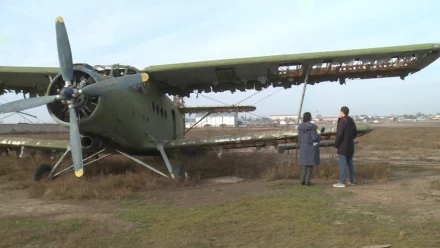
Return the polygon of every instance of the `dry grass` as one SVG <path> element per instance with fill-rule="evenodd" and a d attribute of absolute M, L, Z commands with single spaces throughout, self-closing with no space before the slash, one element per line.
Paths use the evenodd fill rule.
<path fill-rule="evenodd" d="M 182 158 L 182 161 L 185 165 L 188 172 L 191 176 L 193 180 L 200 180 L 206 178 L 222 176 L 236 176 L 246 178 L 256 178 L 266 169 L 271 167 L 278 163 L 278 158 L 277 154 L 266 154 L 257 152 L 243 153 L 228 152 L 219 157 L 214 153 L 208 153 L 206 156 L 200 157 Z"/>
<path fill-rule="evenodd" d="M 53 163 L 53 161 L 41 159 L 26 159 L 20 160 L 15 157 L 2 157 L 2 166 L 0 166 L 0 176 L 4 176 L 8 181 L 12 181 L 21 188 L 29 188 L 32 196 L 50 199 L 83 199 L 87 198 L 110 199 L 118 199 L 128 197 L 140 191 L 153 190 L 164 188 L 196 185 L 199 180 L 211 177 L 234 175 L 245 178 L 262 178 L 266 180 L 293 179 L 298 181 L 301 171 L 301 167 L 295 164 L 294 155 L 259 152 L 227 152 L 219 159 L 215 153 L 210 153 L 202 157 L 188 157 L 180 158 L 191 177 L 190 181 L 175 183 L 121 156 L 113 156 L 86 167 L 86 174 L 84 178 L 78 179 L 71 173 L 53 181 L 46 181 L 35 184 L 30 178 L 36 165 L 43 162 Z M 359 150 L 408 150 L 415 147 L 436 149 L 440 147 L 440 127 L 407 127 L 403 128 L 379 127 L 370 134 L 360 138 Z M 356 177 L 357 183 L 367 183 L 371 181 L 385 181 L 391 176 L 390 164 L 374 162 L 355 161 Z M 321 165 L 314 170 L 313 179 L 335 180 L 339 175 L 339 169 L 338 160 L 333 159 L 321 159 Z M 198 137 L 225 134 L 266 131 L 271 129 L 257 129 L 241 128 L 239 129 L 203 129 L 190 131 L 187 136 Z M 167 173 L 165 166 L 160 158 L 139 158 L 165 173 Z M 67 134 L 34 134 L 26 136 L 52 139 L 67 138 Z M 324 149 L 324 153 L 328 151 Z"/>
<path fill-rule="evenodd" d="M 247 153 L 234 153 L 230 152 L 218 158 L 216 154 L 208 154 L 204 157 L 188 158 L 181 158 L 191 178 L 187 181 L 174 182 L 159 175 L 123 157 L 116 156 L 105 159 L 93 165 L 87 166 L 84 178 L 78 179 L 71 173 L 66 174 L 54 180 L 44 180 L 37 183 L 32 181 L 31 176 L 35 165 L 46 161 L 29 158 L 17 161 L 14 157 L 4 157 L 10 162 L 1 167 L 0 174 L 6 176 L 9 181 L 14 181 L 19 188 L 28 188 L 32 197 L 47 199 L 119 199 L 132 196 L 139 192 L 174 187 L 182 187 L 196 185 L 198 181 L 206 178 L 222 176 L 236 176 L 244 178 L 262 178 L 266 180 L 291 179 L 297 180 L 301 172 L 300 166 L 295 165 L 294 159 L 286 161 L 285 155 L 263 153 L 259 152 Z M 368 164 L 356 163 L 356 170 L 357 183 L 363 183 L 373 180 L 386 180 L 390 174 L 390 168 L 385 164 Z M 339 166 L 336 160 L 328 159 L 323 159 L 321 165 L 314 172 L 313 179 L 336 179 L 339 175 Z M 145 162 L 166 173 L 165 167 L 162 161 L 158 158 L 143 159 Z"/>
<path fill-rule="evenodd" d="M 371 182 L 386 181 L 391 175 L 391 169 L 388 163 L 368 163 L 360 161 L 354 161 L 355 169 L 355 179 L 357 184 L 363 184 Z M 302 167 L 293 162 L 289 161 L 267 169 L 263 175 L 263 178 L 267 180 L 271 180 L 292 179 L 299 180 L 301 173 Z M 314 167 L 312 179 L 318 179 L 333 180 L 339 178 L 339 162 L 334 159 L 322 159 L 320 166 Z M 348 177 L 348 170 L 347 175 Z"/>
<path fill-rule="evenodd" d="M 359 138 L 359 143 L 363 149 L 374 150 L 409 150 L 413 148 L 432 149 L 440 149 L 440 127 L 376 127 L 372 133 Z"/>
<path fill-rule="evenodd" d="M 354 193 L 348 193 L 349 189 L 332 194 L 325 193 L 323 184 L 312 187 L 299 187 L 294 181 L 286 182 L 267 183 L 275 186 L 269 193 L 256 196 L 244 194 L 239 198 L 228 191 L 200 191 L 199 195 L 229 193 L 234 199 L 222 203 L 200 206 L 182 207 L 149 199 L 139 198 L 125 202 L 124 206 L 110 215 L 102 214 L 102 210 L 96 210 L 97 214 L 86 215 L 74 209 L 73 214 L 66 217 L 47 220 L 47 217 L 15 217 L 2 218 L 0 222 L 0 247 L 107 247 L 111 246 L 124 247 L 284 247 L 288 246 L 301 247 L 349 247 L 389 243 L 396 247 L 439 247 L 439 223 L 434 219 L 422 222 L 411 221 L 414 213 L 405 208 L 398 208 L 394 205 L 372 204 L 368 201 L 360 203 L 353 200 Z M 123 157 L 115 156 L 86 167 L 85 178 L 78 179 L 71 173 L 53 181 L 34 183 L 30 178 L 35 165 L 45 160 L 29 159 L 20 160 L 15 157 L 1 157 L 0 180 L 10 181 L 10 187 L 26 187 L 33 197 L 48 199 L 119 199 L 129 197 L 143 191 L 176 187 L 190 186 L 207 177 L 233 175 L 248 178 L 262 178 L 268 180 L 289 179 L 298 180 L 301 167 L 295 164 L 294 155 L 262 152 L 246 153 L 226 153 L 220 159 L 213 153 L 203 157 L 181 158 L 192 177 L 190 182 L 174 183 Z M 392 150 L 411 150 L 417 145 L 430 149 L 437 148 L 440 128 L 378 128 L 372 133 L 360 139 L 359 150 L 367 151 L 363 155 L 385 150 L 385 154 Z M 357 184 L 387 179 L 391 172 L 387 163 L 367 162 L 361 159 L 355 161 Z M 333 180 L 339 176 L 339 163 L 335 158 L 323 159 L 319 167 L 314 170 L 313 179 Z M 160 158 L 141 158 L 158 169 L 166 170 Z M 440 188 L 438 181 L 430 182 L 431 190 Z M 182 199 L 191 195 L 195 191 L 186 191 Z M 359 197 L 367 192 L 361 187 Z M 215 135 L 221 134 L 219 130 L 209 133 Z M 201 199 L 192 195 L 191 201 Z M 328 149 L 329 154 L 333 153 L 334 149 Z M 408 199 L 417 201 L 417 197 Z M 341 203 L 346 207 L 341 209 Z M 374 190 L 369 193 L 377 194 Z"/>
<path fill-rule="evenodd" d="M 49 220 L 43 217 L 0 219 L 0 247 L 159 247 L 287 247 L 363 247 L 369 245 L 390 244 L 394 247 L 439 247 L 439 222 L 432 220 L 419 223 L 411 221 L 412 214 L 406 211 L 369 204 L 355 205 L 348 199 L 354 196 L 346 194 L 329 195 L 323 192 L 321 185 L 316 187 L 287 187 L 269 195 L 247 196 L 220 204 L 188 208 L 177 208 L 165 203 L 151 203 L 140 200 L 128 202 L 123 210 L 106 218 L 101 214 L 84 218 L 66 219 L 62 218 Z M 357 211 L 348 211 L 339 207 L 341 202 Z M 75 216 L 84 216 L 83 212 Z"/>
<path fill-rule="evenodd" d="M 440 181 L 436 181 L 438 180 L 434 181 L 431 181 L 430 184 L 430 189 L 435 190 L 440 190 Z"/>

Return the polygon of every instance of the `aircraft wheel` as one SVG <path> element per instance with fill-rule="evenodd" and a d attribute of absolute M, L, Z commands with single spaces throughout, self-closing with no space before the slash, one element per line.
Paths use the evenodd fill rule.
<path fill-rule="evenodd" d="M 186 173 L 184 164 L 180 163 L 178 164 L 177 164 L 172 167 L 174 167 L 173 169 L 175 176 L 181 179 L 186 179 L 188 178 L 188 174 Z"/>
<path fill-rule="evenodd" d="M 47 164 L 41 164 L 37 166 L 33 173 L 32 178 L 34 181 L 38 181 L 43 178 L 47 178 L 53 167 Z"/>

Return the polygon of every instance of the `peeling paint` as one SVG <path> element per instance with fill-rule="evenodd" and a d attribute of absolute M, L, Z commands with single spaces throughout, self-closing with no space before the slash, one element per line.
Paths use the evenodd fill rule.
<path fill-rule="evenodd" d="M 277 146 L 279 141 L 296 141 L 298 134 L 297 128 L 288 129 L 279 131 L 271 131 L 255 133 L 234 135 L 215 136 L 202 139 L 198 138 L 191 138 L 169 141 L 163 146 L 168 149 L 181 148 L 206 148 L 220 145 L 226 149 L 262 146 L 271 146 L 269 145 Z M 321 135 L 329 138 L 336 135 L 337 127 L 335 126 L 325 126 L 326 131 L 322 134 L 318 128 L 317 133 Z M 358 137 L 367 134 L 373 130 L 372 126 L 361 124 L 357 124 L 356 126 L 358 130 Z"/>
<path fill-rule="evenodd" d="M 303 67 L 311 65 L 313 69 L 307 84 L 313 84 L 327 81 L 332 82 L 338 81 L 343 85 L 347 79 L 367 79 L 372 78 L 395 77 L 405 78 L 409 74 L 417 72 L 435 61 L 440 55 L 437 44 L 428 43 L 411 45 L 321 52 L 231 59 L 151 66 L 142 70 L 149 73 L 153 82 L 163 92 L 169 94 L 189 97 L 190 93 L 195 91 L 202 93 L 232 91 L 261 90 L 271 86 L 276 87 L 290 88 L 304 83 L 304 76 Z M 197 76 L 205 71 L 203 79 Z"/>

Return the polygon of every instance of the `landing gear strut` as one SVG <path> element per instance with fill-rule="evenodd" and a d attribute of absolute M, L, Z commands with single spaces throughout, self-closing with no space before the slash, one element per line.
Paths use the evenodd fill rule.
<path fill-rule="evenodd" d="M 65 158 L 71 153 L 71 151 L 69 147 L 54 166 L 53 169 L 50 165 L 44 164 L 39 165 L 34 171 L 33 176 L 33 180 L 38 181 L 42 178 L 46 178 L 53 179 L 63 174 L 73 171 L 74 167 L 73 165 L 72 165 L 65 169 L 57 173 L 55 173 L 60 165 L 64 162 Z M 107 150 L 104 149 L 83 159 L 84 166 L 91 164 L 100 160 L 108 157 L 112 155 L 112 153 L 99 157 L 99 155 Z M 88 160 L 92 160 L 91 161 L 84 163 Z M 90 159 L 94 158 L 93 160 Z"/>
<path fill-rule="evenodd" d="M 69 147 L 53 167 L 47 164 L 42 164 L 37 167 L 34 172 L 32 177 L 34 181 L 38 181 L 44 178 L 53 179 L 63 174 L 65 174 L 74 170 L 74 166 L 72 165 L 59 172 L 56 172 L 59 166 L 63 163 L 65 159 L 71 152 Z M 169 172 L 172 179 L 176 180 L 180 178 L 188 178 L 188 174 L 185 172 L 185 168 L 183 164 L 178 164 L 172 167 L 164 150 L 162 145 L 158 145 L 158 149 L 160 152 Z M 107 150 L 104 149 L 87 157 L 83 160 L 84 166 L 91 164 L 115 154 L 116 153 L 108 153 L 99 158 L 99 154 L 103 153 Z M 128 154 L 118 150 L 116 152 L 126 157 L 166 178 L 170 178 L 169 176 L 151 166 Z M 89 160 L 89 162 L 85 162 Z"/>
<path fill-rule="evenodd" d="M 181 178 L 187 179 L 189 175 L 185 172 L 185 168 L 183 164 L 178 164 L 174 166 L 171 165 L 162 145 L 157 145 L 157 148 L 160 152 L 163 160 L 168 170 L 170 175 L 173 180 L 177 180 Z M 169 178 L 169 176 L 149 165 L 143 162 L 136 158 L 118 150 L 117 151 L 117 152 L 126 157 L 149 169 L 164 177 Z"/>

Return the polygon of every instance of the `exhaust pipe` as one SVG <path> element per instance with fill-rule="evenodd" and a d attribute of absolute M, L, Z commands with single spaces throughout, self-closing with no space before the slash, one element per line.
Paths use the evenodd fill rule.
<path fill-rule="evenodd" d="M 103 144 L 101 139 L 97 137 L 83 136 L 81 138 L 81 145 L 83 149 L 90 149 L 88 148 L 98 149 L 102 148 Z"/>

